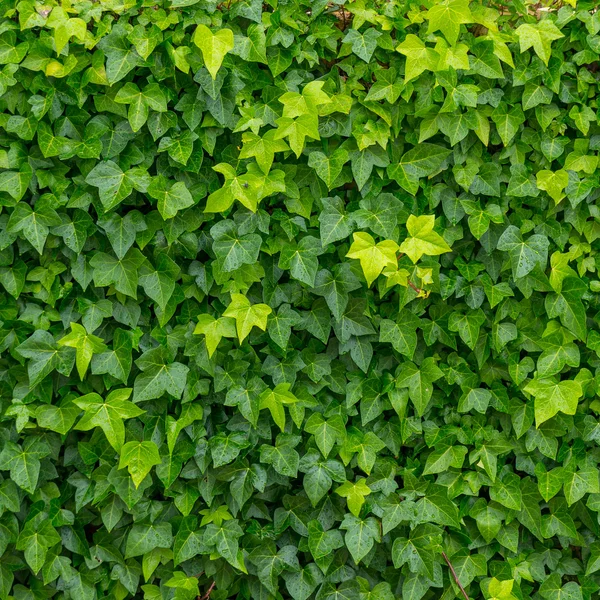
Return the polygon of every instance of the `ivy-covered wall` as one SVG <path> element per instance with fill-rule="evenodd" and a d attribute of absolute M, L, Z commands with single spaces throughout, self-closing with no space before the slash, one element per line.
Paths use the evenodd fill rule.
<path fill-rule="evenodd" d="M 350 0 L 342 5 L 319 0 L 49 0 L 2 0 L 0 15 L 0 600 L 197 600 L 479 600 L 596 600 L 600 589 L 600 438 L 599 123 L 600 10 L 592 1 Z"/>

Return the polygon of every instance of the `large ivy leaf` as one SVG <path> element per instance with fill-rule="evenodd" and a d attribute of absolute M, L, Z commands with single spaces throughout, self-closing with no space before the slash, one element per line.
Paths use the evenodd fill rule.
<path fill-rule="evenodd" d="M 126 388 L 122 388 L 109 393 L 105 401 L 97 393 L 91 393 L 81 397 L 75 401 L 76 405 L 84 411 L 84 415 L 75 426 L 77 430 L 87 431 L 99 426 L 104 432 L 108 441 L 118 453 L 124 444 L 125 436 L 124 420 L 140 416 L 144 411 L 128 400 L 133 390 Z"/>

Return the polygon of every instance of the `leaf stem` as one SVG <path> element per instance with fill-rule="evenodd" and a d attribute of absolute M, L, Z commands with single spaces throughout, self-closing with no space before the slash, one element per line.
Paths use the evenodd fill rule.
<path fill-rule="evenodd" d="M 411 288 L 416 292 L 419 294 L 420 294 L 422 290 L 416 286 L 409 280 L 408 279 L 408 283 Z"/>
<path fill-rule="evenodd" d="M 198 596 L 198 600 L 209 600 L 211 594 L 216 585 L 217 584 L 213 581 L 210 586 L 206 593 L 202 596 Z"/>
<path fill-rule="evenodd" d="M 465 600 L 469 600 L 469 597 L 459 580 L 457 575 L 448 557 L 444 551 L 442 551 L 442 555 L 450 570 L 456 583 L 465 599 Z"/>

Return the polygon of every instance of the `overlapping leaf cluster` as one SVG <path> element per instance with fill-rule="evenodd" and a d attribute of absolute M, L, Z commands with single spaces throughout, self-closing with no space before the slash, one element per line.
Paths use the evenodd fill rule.
<path fill-rule="evenodd" d="M 62 0 L 0 1 L 0 600 L 180 599 L 412 600 L 462 597 L 507 600 L 593 600 L 600 590 L 600 400 L 599 121 L 600 12 L 592 1 L 350 0 L 343 5 L 320 0 Z"/>

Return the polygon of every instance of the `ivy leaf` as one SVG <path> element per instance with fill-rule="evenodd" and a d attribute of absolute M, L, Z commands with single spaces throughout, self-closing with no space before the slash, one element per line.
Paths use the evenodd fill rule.
<path fill-rule="evenodd" d="M 396 385 L 401 388 L 408 388 L 410 397 L 415 407 L 418 416 L 422 416 L 428 405 L 433 393 L 433 382 L 441 378 L 443 374 L 436 364 L 434 358 L 428 357 L 422 364 L 420 368 L 411 362 L 404 362 L 400 368 L 396 381 Z"/>
<path fill-rule="evenodd" d="M 426 524 L 417 526 L 411 533 L 409 538 L 398 537 L 394 542 L 392 550 L 392 556 L 395 568 L 399 568 L 404 564 L 408 564 L 409 570 L 414 573 L 424 575 L 428 577 L 433 577 L 434 565 L 435 549 L 441 536 L 438 529 L 434 526 Z"/>
<path fill-rule="evenodd" d="M 127 82 L 117 93 L 115 97 L 115 102 L 129 105 L 128 112 L 128 119 L 132 129 L 135 132 L 139 131 L 146 122 L 148 118 L 150 109 L 160 112 L 167 112 L 167 104 L 166 99 L 159 85 L 155 83 L 151 83 L 147 85 L 141 91 L 135 83 Z"/>
<path fill-rule="evenodd" d="M 325 531 L 318 520 L 313 520 L 308 523 L 308 547 L 313 557 L 317 561 L 326 557 L 336 550 L 344 545 L 344 541 L 339 530 L 331 530 Z"/>
<path fill-rule="evenodd" d="M 260 451 L 260 456 L 261 462 L 269 464 L 280 474 L 289 477 L 296 477 L 300 458 L 298 452 L 293 449 L 299 440 L 296 436 L 291 436 L 282 433 L 277 436 L 276 446 L 262 445 Z"/>
<path fill-rule="evenodd" d="M 299 569 L 299 564 L 296 556 L 297 550 L 293 545 L 287 545 L 278 550 L 273 543 L 265 543 L 253 550 L 249 556 L 249 561 L 253 563 L 257 568 L 257 572 L 263 585 L 272 593 L 276 593 L 278 578 L 281 573 L 286 569 L 295 570 Z"/>
<path fill-rule="evenodd" d="M 545 236 L 536 233 L 525 240 L 519 230 L 516 226 L 510 225 L 505 230 L 498 241 L 498 250 L 508 251 L 510 259 L 514 277 L 519 278 L 523 277 L 529 273 L 538 265 L 543 268 L 546 265 L 549 242 Z"/>
<path fill-rule="evenodd" d="M 102 353 L 94 355 L 92 359 L 92 374 L 103 374 L 107 373 L 113 377 L 126 384 L 132 365 L 132 358 L 133 342 L 131 333 L 120 328 L 117 328 L 114 333 L 112 343 L 112 348 Z"/>
<path fill-rule="evenodd" d="M 353 234 L 353 243 L 345 257 L 361 260 L 360 261 L 361 267 L 369 288 L 385 267 L 391 267 L 393 268 L 397 266 L 397 259 L 396 254 L 399 248 L 398 244 L 391 240 L 386 240 L 376 243 L 372 236 L 366 233 L 360 232 Z"/>
<path fill-rule="evenodd" d="M 232 318 L 226 317 L 222 317 L 215 319 L 212 315 L 204 314 L 198 316 L 198 321 L 194 330 L 194 334 L 202 334 L 206 336 L 206 345 L 208 352 L 210 358 L 213 355 L 223 337 L 231 338 L 236 336 L 235 322 Z"/>
<path fill-rule="evenodd" d="M 330 156 L 326 156 L 323 152 L 311 152 L 308 163 L 316 172 L 319 177 L 323 180 L 329 189 L 333 188 L 335 182 L 341 173 L 343 166 L 348 160 L 349 156 L 346 150 L 339 148 L 333 152 Z"/>
<path fill-rule="evenodd" d="M 301 239 L 297 245 L 287 245 L 281 252 L 279 262 L 279 267 L 289 270 L 292 277 L 314 288 L 319 263 L 317 258 L 322 252 L 321 242 L 312 236 L 308 236 Z"/>
<path fill-rule="evenodd" d="M 229 52 L 234 49 L 234 39 L 233 32 L 228 29 L 222 29 L 214 33 L 202 23 L 195 30 L 193 38 L 194 42 L 200 49 L 202 53 L 205 65 L 214 81 L 216 77 L 225 56 Z"/>
<path fill-rule="evenodd" d="M 373 517 L 369 517 L 363 520 L 352 514 L 346 514 L 339 528 L 346 530 L 345 539 L 345 543 L 352 556 L 353 560 L 358 564 L 369 552 L 376 541 L 380 541 L 380 531 L 379 524 Z"/>
<path fill-rule="evenodd" d="M 562 324 L 580 339 L 585 341 L 587 334 L 586 317 L 585 308 L 581 300 L 588 289 L 583 281 L 577 277 L 566 276 L 562 281 L 560 292 L 546 296 L 545 305 L 548 316 L 551 318 L 559 317 Z"/>
<path fill-rule="evenodd" d="M 345 425 L 342 419 L 339 415 L 335 415 L 328 419 L 324 419 L 320 414 L 316 413 L 309 417 L 305 425 L 305 430 L 315 436 L 315 442 L 323 455 L 326 459 L 336 443 L 341 443 L 345 440 L 346 432 Z"/>
<path fill-rule="evenodd" d="M 423 510 L 423 520 L 437 524 L 441 526 L 450 526 L 459 527 L 459 516 L 457 507 L 448 497 L 448 493 L 443 487 L 436 484 L 430 484 L 427 488 L 425 496 L 417 503 L 417 510 Z"/>
<path fill-rule="evenodd" d="M 356 517 L 360 516 L 359 515 L 362 507 L 365 502 L 365 497 L 372 493 L 364 478 L 359 478 L 355 483 L 347 481 L 337 488 L 336 488 L 335 492 L 342 497 L 346 499 L 349 511 Z"/>
<path fill-rule="evenodd" d="M 125 557 L 128 558 L 145 555 L 156 548 L 170 548 L 173 542 L 173 537 L 170 523 L 155 523 L 148 525 L 133 525 L 128 535 L 125 550 Z"/>
<path fill-rule="evenodd" d="M 240 344 L 247 337 L 254 326 L 258 327 L 264 331 L 267 325 L 267 319 L 273 310 L 268 305 L 262 304 L 258 304 L 252 305 L 244 295 L 235 293 L 231 295 L 231 301 L 223 315 L 225 317 L 235 318 L 238 337 Z"/>
<path fill-rule="evenodd" d="M 37 574 L 41 569 L 44 564 L 49 549 L 57 544 L 61 541 L 60 535 L 48 520 L 44 520 L 39 523 L 39 519 L 37 525 L 33 521 L 28 524 L 19 535 L 16 546 L 17 550 L 24 550 L 25 558 L 34 573 Z"/>
<path fill-rule="evenodd" d="M 282 432 L 284 431 L 286 419 L 285 414 L 284 405 L 296 404 L 299 400 L 290 390 L 290 383 L 279 383 L 273 390 L 267 389 L 262 392 L 259 397 L 259 410 L 263 410 L 264 408 L 268 408 L 274 421 L 279 427 Z"/>
<path fill-rule="evenodd" d="M 171 362 L 163 348 L 159 347 L 147 351 L 135 361 L 141 372 L 136 378 L 134 384 L 134 403 L 158 398 L 165 393 L 177 398 L 181 398 L 190 368 L 178 362 Z"/>
<path fill-rule="evenodd" d="M 161 215 L 164 220 L 170 219 L 176 216 L 178 212 L 193 205 L 194 201 L 191 194 L 186 186 L 184 182 L 178 181 L 179 182 L 170 183 L 161 177 L 153 178 L 151 183 L 148 187 L 148 194 L 153 198 L 157 200 L 157 206 Z"/>
<path fill-rule="evenodd" d="M 37 422 L 40 427 L 54 431 L 62 435 L 66 435 L 70 430 L 76 421 L 80 411 L 71 402 L 66 402 L 62 406 L 46 405 L 39 406 L 36 412 L 36 416 Z"/>
<path fill-rule="evenodd" d="M 118 164 L 110 160 L 100 163 L 91 170 L 86 179 L 87 183 L 98 188 L 100 199 L 106 211 L 113 209 L 132 193 L 134 188 L 133 181 L 121 169 Z"/>
<path fill-rule="evenodd" d="M 527 384 L 524 390 L 535 398 L 535 408 L 536 426 L 540 425 L 554 416 L 559 412 L 567 414 L 575 414 L 579 400 L 583 393 L 580 383 L 577 381 L 561 381 L 557 383 L 548 379 L 534 379 Z"/>
<path fill-rule="evenodd" d="M 53 209 L 41 202 L 37 206 L 37 203 L 34 210 L 27 204 L 23 202 L 19 202 L 12 213 L 6 226 L 8 233 L 21 233 L 28 242 L 36 249 L 39 254 L 42 254 L 49 232 L 49 227 L 60 225 L 61 221 L 57 214 Z"/>
<path fill-rule="evenodd" d="M 543 19 L 535 24 L 526 23 L 519 26 L 515 31 L 519 41 L 521 54 L 532 46 L 538 56 L 547 66 L 549 61 L 551 53 L 551 42 L 557 40 L 564 36 L 552 21 L 548 19 Z"/>
<path fill-rule="evenodd" d="M 416 217 L 410 214 L 406 226 L 410 236 L 403 241 L 399 248 L 400 252 L 406 253 L 415 264 L 424 254 L 430 256 L 439 255 L 452 250 L 440 235 L 433 231 L 435 218 L 433 215 Z"/>
<path fill-rule="evenodd" d="M 349 216 L 345 211 L 345 207 L 343 201 L 338 197 L 332 198 L 324 198 L 321 200 L 323 204 L 323 211 L 319 214 L 320 230 L 320 236 L 323 247 L 330 244 L 348 237 L 352 231 L 352 222 Z"/>
<path fill-rule="evenodd" d="M 83 326 L 76 323 L 71 323 L 71 332 L 58 341 L 59 346 L 65 346 L 76 349 L 76 365 L 81 381 L 83 379 L 94 354 L 98 354 L 104 352 L 107 348 L 102 339 L 96 336 L 89 334 Z"/>
<path fill-rule="evenodd" d="M 458 40 L 460 29 L 460 25 L 473 22 L 473 17 L 469 8 L 469 4 L 468 0 L 446 0 L 430 8 L 427 13 L 427 18 L 429 22 L 428 32 L 430 33 L 441 30 L 450 45 L 454 46 Z"/>
<path fill-rule="evenodd" d="M 377 78 L 375 82 L 370 88 L 365 100 L 370 101 L 375 101 L 383 99 L 387 100 L 390 104 L 394 104 L 404 89 L 404 85 L 402 81 L 398 76 L 398 71 L 392 67 L 391 68 L 383 70 L 376 75 Z"/>
<path fill-rule="evenodd" d="M 243 535 L 243 531 L 239 525 L 237 520 L 227 520 L 218 525 L 214 523 L 207 525 L 205 536 L 205 540 L 208 544 L 215 545 L 217 552 L 231 565 L 245 573 L 246 571 L 239 548 L 239 538 Z"/>
<path fill-rule="evenodd" d="M 314 140 L 320 140 L 320 135 L 318 129 L 318 121 L 308 114 L 303 114 L 294 119 L 285 116 L 278 119 L 276 121 L 278 127 L 274 135 L 274 140 L 281 140 L 287 137 L 290 148 L 299 157 L 305 145 L 305 140 L 308 137 Z"/>
<path fill-rule="evenodd" d="M 362 33 L 355 29 L 349 29 L 342 41 L 345 44 L 351 44 L 352 52 L 366 62 L 369 62 L 377 46 L 377 40 L 381 35 L 382 33 L 372 28 L 368 28 Z"/>
<path fill-rule="evenodd" d="M 35 492 L 40 475 L 41 465 L 40 459 L 46 457 L 50 452 L 48 445 L 34 438 L 30 438 L 22 447 L 12 442 L 7 442 L 0 454 L 0 468 L 4 470 L 10 470 L 10 478 L 22 489 L 31 494 Z"/>
<path fill-rule="evenodd" d="M 240 153 L 240 158 L 249 158 L 254 157 L 258 165 L 265 175 L 269 173 L 276 153 L 288 151 L 289 147 L 285 141 L 281 139 L 277 140 L 274 137 L 275 133 L 274 130 L 268 130 L 262 137 L 252 132 L 245 132 L 242 137 L 243 143 L 242 149 Z"/>
<path fill-rule="evenodd" d="M 156 258 L 156 268 L 150 268 L 149 263 L 145 263 L 140 270 L 140 277 L 139 282 L 148 297 L 155 301 L 158 306 L 164 311 L 175 289 L 175 282 L 179 277 L 180 269 L 174 261 L 164 254 L 159 254 Z"/>
<path fill-rule="evenodd" d="M 99 426 L 104 432 L 108 441 L 118 453 L 125 442 L 125 430 L 123 420 L 132 418 L 142 415 L 145 411 L 139 408 L 129 400 L 132 390 L 128 388 L 122 388 L 109 393 L 105 400 L 96 393 L 87 394 L 74 401 L 74 404 L 84 411 L 84 414 L 75 427 L 76 430 L 87 431 Z"/>
<path fill-rule="evenodd" d="M 282 304 L 278 309 L 277 313 L 273 313 L 269 318 L 267 326 L 267 331 L 272 340 L 280 347 L 285 350 L 287 346 L 294 326 L 299 325 L 301 321 L 301 317 L 296 311 L 292 310 L 289 304 Z M 235 337 L 235 329 L 233 334 Z"/>
<path fill-rule="evenodd" d="M 145 441 L 141 442 L 133 441 L 123 445 L 121 449 L 119 464 L 118 468 L 121 469 L 127 467 L 135 487 L 138 488 L 150 471 L 153 466 L 160 464 L 161 460 L 156 444 L 151 441 Z"/>
<path fill-rule="evenodd" d="M 446 471 L 450 467 L 461 468 L 466 454 L 466 448 L 463 446 L 440 446 L 433 451 L 428 457 L 423 471 L 424 475 L 430 474 L 434 474 Z"/>
<path fill-rule="evenodd" d="M 434 49 L 426 47 L 422 40 L 413 34 L 408 34 L 405 39 L 396 49 L 406 57 L 405 78 L 405 83 L 417 77 L 426 70 L 432 70 L 437 67 L 439 59 L 439 55 Z"/>
<path fill-rule="evenodd" d="M 16 351 L 25 358 L 29 359 L 27 370 L 29 378 L 29 383 L 32 387 L 38 384 L 48 375 L 55 370 L 66 376 L 69 375 L 74 365 L 76 356 L 76 351 L 68 347 L 58 345 L 54 340 L 53 336 L 49 332 L 41 330 L 37 330 L 26 340 L 17 347 Z"/>
<path fill-rule="evenodd" d="M 135 299 L 137 296 L 137 288 L 139 280 L 139 269 L 146 259 L 137 248 L 131 248 L 123 258 L 119 259 L 105 253 L 101 252 L 96 253 L 90 260 L 90 265 L 93 269 L 93 278 L 95 285 L 99 287 L 113 285 L 118 292 L 130 296 Z"/>
<path fill-rule="evenodd" d="M 544 170 L 538 171 L 536 175 L 538 188 L 547 192 L 554 200 L 557 205 L 564 196 L 563 190 L 565 189 L 569 181 L 569 177 L 567 171 L 561 169 L 555 172 Z"/>

